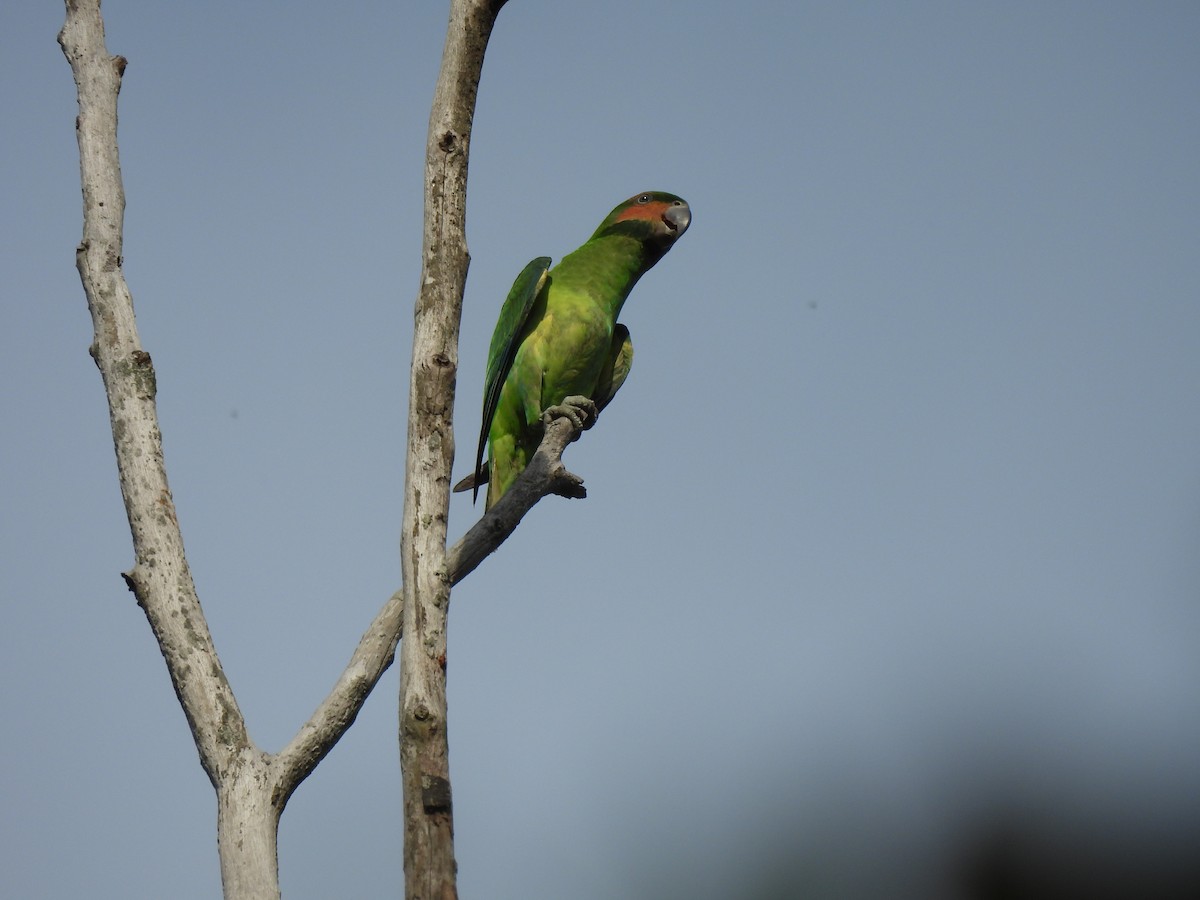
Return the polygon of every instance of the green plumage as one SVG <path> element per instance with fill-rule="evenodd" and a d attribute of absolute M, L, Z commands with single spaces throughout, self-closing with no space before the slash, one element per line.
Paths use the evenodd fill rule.
<path fill-rule="evenodd" d="M 586 243 L 550 269 L 550 259 L 542 256 L 529 264 L 517 279 L 504 304 L 489 349 L 482 424 L 475 472 L 455 488 L 461 490 L 488 481 L 487 508 L 495 504 L 519 477 L 541 441 L 543 412 L 571 398 L 570 408 L 585 421 L 609 403 L 628 375 L 633 353 L 628 330 L 615 320 L 634 285 L 667 251 L 690 224 L 690 208 L 680 197 L 662 192 L 646 192 L 617 206 Z M 490 452 L 486 477 L 481 467 L 485 444 Z M 576 402 L 583 397 L 595 404 L 594 412 Z"/>

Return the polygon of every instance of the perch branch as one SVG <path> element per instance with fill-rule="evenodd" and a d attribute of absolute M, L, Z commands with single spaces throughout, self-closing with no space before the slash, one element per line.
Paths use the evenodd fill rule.
<path fill-rule="evenodd" d="M 421 287 L 416 306 L 402 559 L 405 587 L 388 599 L 364 635 L 332 691 L 287 746 L 273 757 L 255 747 L 220 663 L 190 573 L 166 473 L 157 415 L 155 370 L 137 334 L 132 298 L 122 271 L 124 197 L 117 145 L 117 100 L 127 60 L 107 53 L 98 0 L 66 0 L 67 18 L 58 40 L 74 74 L 80 104 L 77 125 L 83 196 L 83 236 L 75 258 L 94 325 L 93 355 L 104 383 L 123 498 L 133 538 L 135 565 L 124 575 L 156 637 L 204 767 L 218 794 L 218 830 L 226 898 L 278 896 L 275 828 L 288 798 L 348 729 L 383 672 L 391 665 L 402 630 L 411 636 L 402 678 L 402 722 L 406 828 L 405 863 L 409 896 L 454 896 L 454 864 L 445 732 L 445 619 L 450 589 L 510 535 L 526 512 L 546 493 L 584 496 L 581 481 L 563 468 L 560 454 L 579 434 L 566 419 L 552 422 L 532 463 L 513 489 L 446 555 L 445 533 L 453 444 L 451 420 L 461 302 L 468 263 L 464 227 L 467 156 L 475 100 L 485 47 L 503 0 L 453 0 L 442 69 L 431 115 L 426 170 L 426 220 Z"/>
<path fill-rule="evenodd" d="M 404 592 L 402 587 L 389 598 L 361 639 L 351 659 L 333 689 L 289 744 L 278 755 L 278 791 L 286 797 L 335 745 L 354 720 L 370 692 L 392 662 L 402 632 Z M 567 471 L 561 460 L 562 453 L 582 432 L 564 417 L 553 420 L 546 428 L 541 444 L 530 463 L 502 500 L 489 510 L 448 552 L 446 569 L 451 586 L 459 583 L 510 536 L 526 513 L 543 497 L 553 494 L 578 498 L 586 495 L 581 479 Z"/>
<path fill-rule="evenodd" d="M 389 598 L 361 639 L 351 659 L 333 689 L 289 744 L 277 756 L 277 790 L 285 799 L 332 748 L 351 725 L 371 691 L 392 662 L 402 632 L 404 592 L 402 587 Z M 582 433 L 564 416 L 553 420 L 546 428 L 541 444 L 527 468 L 500 502 L 491 509 L 448 551 L 446 569 L 450 585 L 459 583 L 510 536 L 526 513 L 543 497 L 553 494 L 571 497 L 586 496 L 581 479 L 567 471 L 560 458 L 566 447 Z"/>
<path fill-rule="evenodd" d="M 579 436 L 580 432 L 566 417 L 560 417 L 551 421 L 534 456 L 520 477 L 505 494 L 449 551 L 447 568 L 451 584 L 456 584 L 469 574 L 510 536 L 526 513 L 543 497 L 552 494 L 581 499 L 586 493 L 581 479 L 568 471 L 560 458 L 566 447 Z"/>

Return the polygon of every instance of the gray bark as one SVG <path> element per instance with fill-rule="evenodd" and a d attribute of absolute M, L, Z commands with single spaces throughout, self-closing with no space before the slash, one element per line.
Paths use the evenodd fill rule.
<path fill-rule="evenodd" d="M 452 421 L 462 300 L 469 260 L 464 230 L 469 144 L 477 91 L 487 42 L 503 0 L 452 0 L 441 66 L 429 122 L 425 171 L 425 207 L 421 280 L 416 302 L 409 400 L 407 461 L 400 551 L 405 599 L 401 664 L 400 739 L 404 816 L 404 861 L 406 897 L 446 900 L 457 896 L 446 724 L 446 627 L 452 577 L 447 564 L 447 522 L 454 448 Z"/>
<path fill-rule="evenodd" d="M 401 754 L 404 784 L 406 893 L 408 897 L 445 898 L 456 896 L 445 722 L 445 625 L 450 589 L 500 545 L 542 495 L 583 496 L 581 481 L 563 468 L 560 454 L 580 433 L 566 418 L 552 421 L 534 460 L 510 492 L 447 552 L 446 525 L 453 454 L 452 414 L 462 296 L 469 261 L 464 232 L 467 156 L 475 99 L 487 40 L 504 0 L 453 0 L 445 50 L 431 117 L 427 152 L 424 251 L 414 339 L 402 547 L 403 587 L 387 600 L 363 636 L 332 691 L 279 754 L 268 754 L 255 745 L 223 670 L 190 573 L 168 483 L 157 416 L 155 371 L 137 333 L 132 297 L 123 274 L 123 219 L 125 204 L 117 142 L 117 100 L 127 60 L 107 53 L 99 0 L 66 0 L 66 21 L 58 39 L 76 82 L 79 107 L 77 126 L 83 198 L 83 236 L 75 257 L 95 329 L 91 352 L 104 382 L 121 490 L 133 540 L 135 563 L 123 576 L 148 619 L 193 736 L 201 763 L 217 793 L 219 854 L 225 900 L 278 899 L 277 824 L 291 794 L 348 730 L 375 684 L 391 664 L 403 629 L 407 634 L 401 677 Z"/>
<path fill-rule="evenodd" d="M 132 298 L 122 271 L 124 198 L 117 143 L 117 99 L 127 60 L 108 54 L 98 0 L 66 0 L 66 21 L 58 39 L 76 81 L 79 109 L 76 127 L 80 154 L 83 201 L 83 237 L 75 256 L 95 329 L 90 351 L 101 373 L 109 408 L 119 480 L 133 541 L 135 563 L 123 577 L 142 608 L 156 638 L 204 768 L 218 795 L 218 845 L 226 900 L 270 900 L 279 896 L 276 842 L 278 819 L 293 791 L 350 726 L 374 684 L 391 663 L 400 634 L 403 598 L 398 592 L 387 601 L 364 636 L 335 687 L 288 745 L 277 755 L 266 754 L 255 745 L 222 668 L 191 577 L 167 479 L 156 409 L 156 381 L 152 359 L 141 345 L 136 326 Z"/>

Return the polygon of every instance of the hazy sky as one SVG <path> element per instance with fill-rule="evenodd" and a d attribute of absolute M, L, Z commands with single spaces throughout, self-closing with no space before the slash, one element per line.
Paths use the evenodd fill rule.
<path fill-rule="evenodd" d="M 620 397 L 565 458 L 590 489 L 587 501 L 546 500 L 453 597 L 449 639 L 450 734 L 461 896 L 486 900 L 780 897 L 960 897 L 963 855 L 1005 837 L 1111 875 L 1173 872 L 1200 842 L 1200 12 L 1196 3 L 729 3 L 509 0 L 490 44 L 472 145 L 468 233 L 472 258 L 460 355 L 457 476 L 470 470 L 487 342 L 506 289 L 529 258 L 572 251 L 618 201 L 645 188 L 675 192 L 692 204 L 693 226 L 624 307 L 638 357 Z M 130 59 L 119 103 L 127 200 L 125 264 L 144 344 L 155 361 L 168 469 L 193 571 L 217 646 L 256 742 L 277 751 L 318 704 L 397 579 L 412 300 L 418 283 L 424 131 L 444 33 L 444 4 L 107 1 L 108 49 Z M 0 837 L 1 892 L 14 898 L 218 897 L 214 799 L 146 622 L 118 575 L 132 563 L 100 379 L 86 351 L 92 332 L 73 258 L 81 227 L 73 81 L 55 40 L 63 5 L 22 2 L 0 15 L 3 106 L 3 410 Z M 394 896 L 402 873 L 395 672 L 387 674 L 349 735 L 297 792 L 281 821 L 281 881 L 288 900 Z M 451 505 L 453 538 L 480 514 L 462 494 Z"/>

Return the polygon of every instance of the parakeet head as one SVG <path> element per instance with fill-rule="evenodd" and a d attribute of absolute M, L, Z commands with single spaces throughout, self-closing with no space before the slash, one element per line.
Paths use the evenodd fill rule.
<path fill-rule="evenodd" d="M 624 234 L 637 238 L 653 249 L 655 258 L 661 257 L 688 228 L 691 220 L 690 208 L 686 201 L 676 195 L 664 192 L 647 191 L 630 198 L 614 208 L 594 234 L 593 239 L 612 234 Z"/>

